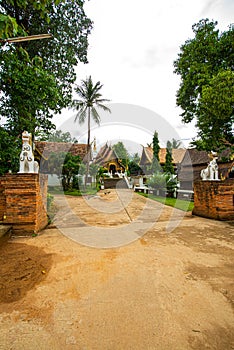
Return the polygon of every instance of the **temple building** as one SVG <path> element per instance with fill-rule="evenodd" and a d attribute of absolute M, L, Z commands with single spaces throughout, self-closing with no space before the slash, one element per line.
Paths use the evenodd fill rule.
<path fill-rule="evenodd" d="M 97 154 L 97 155 L 94 161 L 97 164 L 107 169 L 109 173 L 115 174 L 116 173 L 124 173 L 126 169 L 122 162 L 122 161 L 118 156 L 115 151 L 111 146 L 106 143 L 104 146 L 103 145 Z"/>

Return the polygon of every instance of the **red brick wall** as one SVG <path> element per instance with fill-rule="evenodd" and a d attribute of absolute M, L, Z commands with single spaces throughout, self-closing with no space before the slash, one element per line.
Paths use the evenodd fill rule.
<path fill-rule="evenodd" d="M 3 221 L 4 213 L 6 204 L 5 201 L 4 189 L 1 185 L 1 177 L 0 180 L 0 221 Z"/>
<path fill-rule="evenodd" d="M 234 179 L 229 179 L 224 181 L 198 181 L 194 183 L 194 205 L 193 214 L 204 217 L 221 220 L 234 220 Z"/>
<path fill-rule="evenodd" d="M 15 174 L 17 175 L 7 174 L 7 175 L 0 177 L 0 219 L 3 223 L 12 225 L 14 234 L 29 234 L 38 232 L 46 226 L 48 222 L 46 209 L 47 195 L 47 175 L 37 174 Z"/>

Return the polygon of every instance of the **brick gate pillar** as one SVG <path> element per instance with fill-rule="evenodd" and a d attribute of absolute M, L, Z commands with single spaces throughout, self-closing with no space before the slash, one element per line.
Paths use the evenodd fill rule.
<path fill-rule="evenodd" d="M 47 185 L 48 179 L 47 175 L 41 174 L 32 174 L 26 173 L 24 174 L 6 174 L 0 178 L 0 220 L 4 224 L 12 225 L 12 230 L 14 234 L 29 234 L 36 233 L 45 228 L 48 222 L 46 206 L 47 202 Z"/>
<path fill-rule="evenodd" d="M 228 179 L 224 181 L 212 181 L 208 180 L 204 181 L 201 180 L 194 183 L 194 205 L 193 214 L 204 217 L 213 219 L 224 220 L 234 220 L 234 179 Z"/>

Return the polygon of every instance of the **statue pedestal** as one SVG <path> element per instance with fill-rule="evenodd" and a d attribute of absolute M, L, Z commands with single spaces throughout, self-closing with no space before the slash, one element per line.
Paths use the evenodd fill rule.
<path fill-rule="evenodd" d="M 213 219 L 222 220 L 234 220 L 234 179 L 230 179 L 223 181 L 213 180 L 209 181 L 201 180 L 194 183 L 194 205 L 193 214 L 195 215 Z"/>
<path fill-rule="evenodd" d="M 11 225 L 13 233 L 27 235 L 38 232 L 47 226 L 48 222 L 46 206 L 47 204 L 47 183 L 48 179 L 47 175 L 41 174 L 32 174 L 26 173 L 24 174 L 18 174 L 14 175 L 8 174 L 4 176 L 0 177 L 0 221 L 4 224 Z"/>

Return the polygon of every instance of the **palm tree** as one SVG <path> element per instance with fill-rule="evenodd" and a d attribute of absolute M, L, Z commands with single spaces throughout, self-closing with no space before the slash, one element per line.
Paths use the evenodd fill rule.
<path fill-rule="evenodd" d="M 176 149 L 180 148 L 181 144 L 182 144 L 180 140 L 177 140 L 173 138 L 171 143 L 171 147 L 172 149 Z"/>
<path fill-rule="evenodd" d="M 110 101 L 107 99 L 102 98 L 100 91 L 103 86 L 99 81 L 95 84 L 94 84 L 90 75 L 86 80 L 81 80 L 81 85 L 76 87 L 75 91 L 81 99 L 73 100 L 72 104 L 72 108 L 78 112 L 75 118 L 75 121 L 79 120 L 79 124 L 83 124 L 88 117 L 88 126 L 87 149 L 87 169 L 85 183 L 86 185 L 89 170 L 90 152 L 90 128 L 91 116 L 95 122 L 99 125 L 101 120 L 96 107 L 100 108 L 105 111 L 111 112 L 111 110 L 102 103 Z"/>

